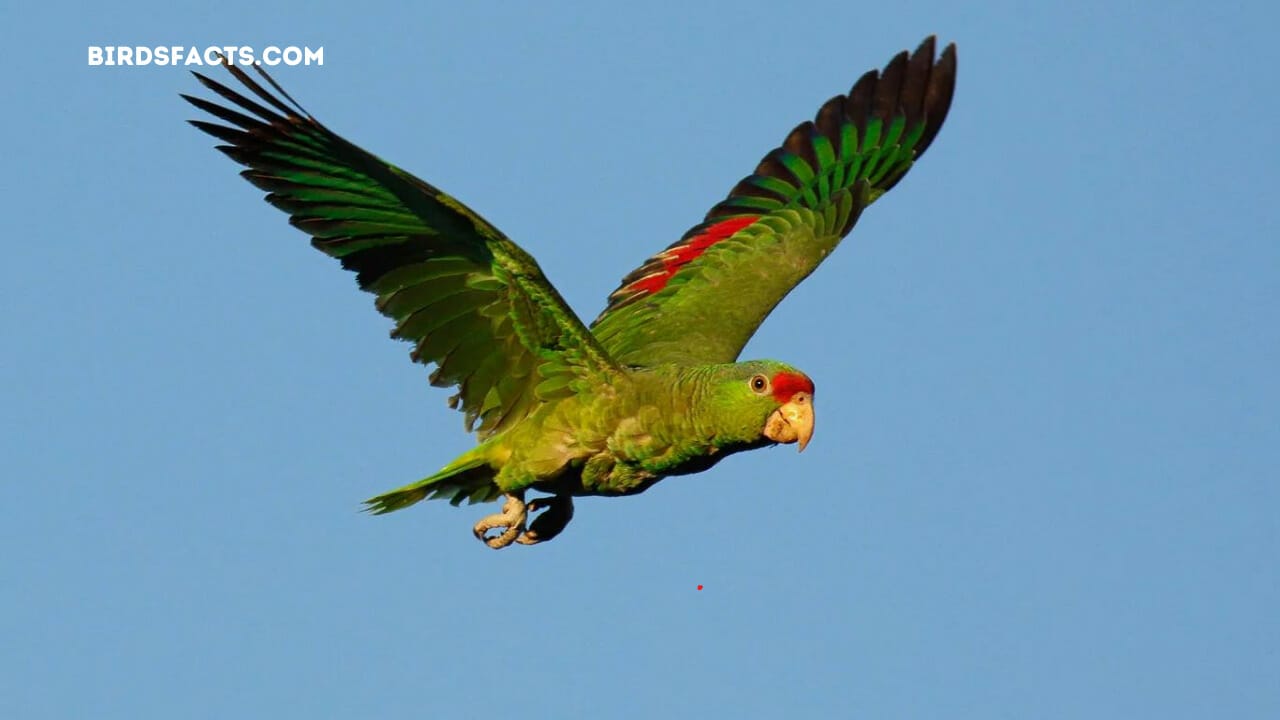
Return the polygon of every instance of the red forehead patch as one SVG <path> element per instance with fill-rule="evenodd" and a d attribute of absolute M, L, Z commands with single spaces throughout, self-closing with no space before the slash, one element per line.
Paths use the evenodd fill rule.
<path fill-rule="evenodd" d="M 780 403 L 788 402 L 797 392 L 814 393 L 814 385 L 808 377 L 800 373 L 780 372 L 773 377 L 771 383 L 773 397 Z"/>

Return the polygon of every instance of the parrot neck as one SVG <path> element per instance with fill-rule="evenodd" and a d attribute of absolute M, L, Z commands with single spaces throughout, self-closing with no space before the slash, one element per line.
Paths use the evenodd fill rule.
<path fill-rule="evenodd" d="M 728 365 L 710 365 L 683 369 L 683 391 L 692 403 L 686 412 L 692 426 L 691 439 L 698 445 L 697 450 L 723 457 L 732 453 L 769 445 L 773 442 L 762 436 L 765 416 L 753 412 L 730 400 L 718 392 Z"/>

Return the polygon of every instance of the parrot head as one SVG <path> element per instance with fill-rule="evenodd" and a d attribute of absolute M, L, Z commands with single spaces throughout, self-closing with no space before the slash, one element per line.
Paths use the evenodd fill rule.
<path fill-rule="evenodd" d="M 815 427 L 814 402 L 814 384 L 808 376 L 792 367 L 775 361 L 753 361 L 733 364 L 721 379 L 720 394 L 735 411 L 736 419 L 749 424 L 745 429 L 756 437 L 783 444 L 798 443 L 798 450 L 803 451 L 811 439 Z"/>

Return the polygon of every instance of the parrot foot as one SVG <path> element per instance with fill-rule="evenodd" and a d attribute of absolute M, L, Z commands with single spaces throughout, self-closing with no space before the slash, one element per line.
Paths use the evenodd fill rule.
<path fill-rule="evenodd" d="M 571 495 L 558 495 L 552 497 L 535 499 L 525 507 L 529 514 L 545 508 L 544 512 L 529 523 L 528 529 L 520 533 L 516 540 L 519 544 L 530 545 L 551 540 L 561 532 L 573 517 L 574 509 Z"/>
<path fill-rule="evenodd" d="M 498 549 L 507 547 L 524 531 L 527 514 L 522 492 L 513 494 L 506 494 L 502 512 L 484 517 L 473 528 L 474 535 L 491 548 Z M 487 532 L 493 529 L 502 529 L 498 535 L 488 537 Z"/>

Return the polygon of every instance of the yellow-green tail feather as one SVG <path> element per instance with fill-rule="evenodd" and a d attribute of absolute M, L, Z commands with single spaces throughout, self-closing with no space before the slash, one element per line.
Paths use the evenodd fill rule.
<path fill-rule="evenodd" d="M 472 503 L 487 502 L 497 499 L 502 493 L 493 482 L 496 473 L 485 459 L 468 453 L 431 476 L 380 495 L 365 501 L 365 511 L 378 515 L 394 512 L 426 499 L 448 498 L 451 504 L 456 506 L 467 500 Z"/>

